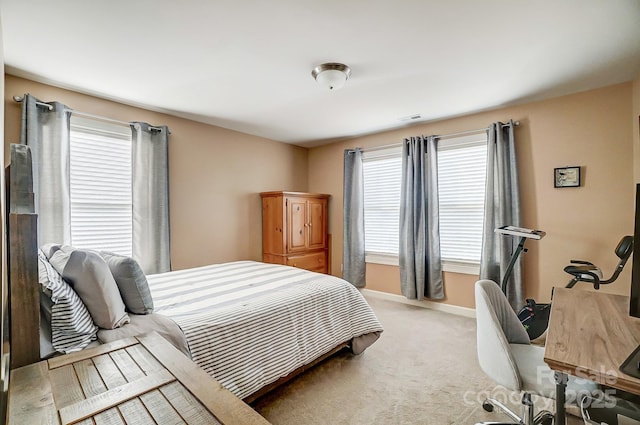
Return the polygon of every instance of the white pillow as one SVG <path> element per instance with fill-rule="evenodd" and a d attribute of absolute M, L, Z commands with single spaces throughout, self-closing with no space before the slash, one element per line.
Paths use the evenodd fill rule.
<path fill-rule="evenodd" d="M 42 291 L 52 302 L 50 319 L 51 325 L 51 336 L 53 348 L 58 352 L 67 353 L 81 350 L 95 340 L 98 329 L 82 301 L 69 285 L 62 278 L 47 260 L 43 252 L 39 249 L 38 256 L 39 281 Z"/>
<path fill-rule="evenodd" d="M 62 245 L 54 243 L 48 243 L 40 247 L 46 258 L 48 261 L 52 256 L 52 255 L 62 247 Z"/>

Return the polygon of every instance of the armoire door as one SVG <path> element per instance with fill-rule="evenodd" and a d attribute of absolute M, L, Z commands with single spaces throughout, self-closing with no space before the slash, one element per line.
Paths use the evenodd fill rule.
<path fill-rule="evenodd" d="M 321 249 L 326 247 L 326 237 L 327 233 L 326 224 L 327 223 L 326 216 L 326 206 L 327 204 L 325 199 L 310 199 L 307 201 L 308 209 L 308 249 Z"/>
<path fill-rule="evenodd" d="M 307 221 L 306 200 L 303 198 L 287 198 L 287 215 L 288 237 L 288 252 L 303 251 L 307 249 Z"/>

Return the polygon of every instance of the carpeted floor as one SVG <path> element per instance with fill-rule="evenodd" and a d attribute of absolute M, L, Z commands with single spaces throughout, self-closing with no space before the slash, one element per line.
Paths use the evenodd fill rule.
<path fill-rule="evenodd" d="M 481 401 L 490 394 L 517 408 L 520 396 L 499 387 L 483 373 L 477 362 L 475 320 L 432 310 L 379 299 L 367 298 L 385 329 L 380 339 L 359 356 L 340 353 L 254 403 L 254 408 L 274 425 L 354 424 L 430 424 L 435 425 L 458 424 L 473 424 L 478 421 L 503 420 L 508 418 L 498 412 L 488 413 L 481 408 Z M 552 402 L 545 399 L 538 399 L 535 407 L 553 408 Z M 568 425 L 582 424 L 577 418 L 571 418 Z"/>

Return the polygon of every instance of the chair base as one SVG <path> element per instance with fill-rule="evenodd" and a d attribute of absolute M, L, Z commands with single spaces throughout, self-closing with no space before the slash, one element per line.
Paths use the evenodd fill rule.
<path fill-rule="evenodd" d="M 475 423 L 478 425 L 552 425 L 554 418 L 553 414 L 550 412 L 545 410 L 541 411 L 536 415 L 533 414 L 533 403 L 531 400 L 531 395 L 528 393 L 524 393 L 522 398 L 523 412 L 522 417 L 520 417 L 502 403 L 497 400 L 489 398 L 483 402 L 483 407 L 487 412 L 492 412 L 496 406 L 511 419 L 511 422 L 495 422 L 497 421 Z"/>

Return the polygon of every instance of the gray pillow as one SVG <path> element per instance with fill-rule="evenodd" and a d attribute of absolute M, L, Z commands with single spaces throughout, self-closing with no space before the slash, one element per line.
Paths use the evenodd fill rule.
<path fill-rule="evenodd" d="M 109 252 L 101 251 L 100 254 L 107 264 L 114 278 L 126 307 L 129 312 L 142 315 L 152 313 L 154 307 L 148 283 L 145 275 L 138 263 L 133 258 Z"/>
<path fill-rule="evenodd" d="M 130 320 L 125 310 L 125 306 L 121 297 L 116 283 L 105 261 L 95 252 L 89 250 L 79 249 L 64 246 L 53 254 L 49 261 L 53 266 L 72 287 L 82 300 L 94 321 L 100 328 L 113 329 L 121 326 Z"/>

